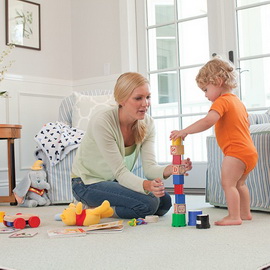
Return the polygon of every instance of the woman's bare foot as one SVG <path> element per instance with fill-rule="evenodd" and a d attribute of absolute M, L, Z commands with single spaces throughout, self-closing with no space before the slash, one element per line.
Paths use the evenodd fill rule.
<path fill-rule="evenodd" d="M 241 214 L 241 219 L 244 220 L 252 220 L 252 216 L 251 213 L 247 213 L 249 214 Z"/>
<path fill-rule="evenodd" d="M 221 226 L 236 225 L 240 225 L 242 224 L 242 220 L 240 219 L 232 219 L 228 216 L 225 217 L 221 220 L 215 222 L 215 225 Z"/>

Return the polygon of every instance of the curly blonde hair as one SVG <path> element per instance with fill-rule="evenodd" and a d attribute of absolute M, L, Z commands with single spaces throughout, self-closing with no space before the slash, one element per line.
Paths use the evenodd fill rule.
<path fill-rule="evenodd" d="M 237 87 L 237 74 L 234 67 L 232 63 L 223 60 L 219 57 L 215 57 L 215 58 L 207 62 L 200 70 L 196 78 L 197 85 L 202 89 L 203 89 L 209 84 L 217 85 L 219 82 L 220 78 L 223 82 L 223 86 L 224 86 L 230 89 L 233 89 Z"/>
<path fill-rule="evenodd" d="M 145 77 L 138 73 L 134 72 L 128 72 L 123 74 L 118 78 L 114 88 L 114 96 L 115 100 L 119 105 L 119 108 L 123 107 L 120 104 L 128 99 L 134 90 L 136 88 L 141 86 L 145 84 L 149 84 L 149 82 Z M 145 137 L 147 128 L 146 129 L 146 124 L 144 120 L 137 120 L 134 124 L 132 128 L 134 132 L 135 143 L 141 143 Z"/>

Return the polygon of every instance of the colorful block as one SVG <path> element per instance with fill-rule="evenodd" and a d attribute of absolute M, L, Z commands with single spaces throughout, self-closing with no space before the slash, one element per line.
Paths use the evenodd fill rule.
<path fill-rule="evenodd" d="M 177 165 L 173 164 L 172 167 L 173 171 L 172 174 L 175 175 L 181 175 L 185 174 L 186 170 L 185 165 Z"/>
<path fill-rule="evenodd" d="M 175 194 L 175 203 L 178 204 L 185 204 L 185 195 L 183 194 Z"/>
<path fill-rule="evenodd" d="M 178 184 L 180 185 L 175 184 L 177 185 L 174 185 L 174 194 L 184 194 L 184 188 L 183 184 Z"/>
<path fill-rule="evenodd" d="M 170 147 L 170 151 L 171 155 L 184 155 L 184 146 L 182 145 L 171 145 Z"/>
<path fill-rule="evenodd" d="M 181 214 L 186 214 L 186 204 L 174 204 L 174 213 Z"/>
<path fill-rule="evenodd" d="M 181 159 L 181 155 L 173 155 L 173 159 L 172 164 L 174 164 L 178 165 L 182 163 Z"/>
<path fill-rule="evenodd" d="M 172 140 L 172 145 L 181 145 L 182 143 L 182 139 L 180 138 L 176 138 L 178 139 Z"/>
<path fill-rule="evenodd" d="M 202 214 L 202 210 L 189 210 L 188 213 L 189 220 L 188 225 L 191 226 L 196 226 L 197 220 L 197 216 Z"/>
<path fill-rule="evenodd" d="M 184 175 L 173 175 L 173 184 L 176 185 L 183 185 L 184 183 Z"/>
<path fill-rule="evenodd" d="M 172 226 L 175 227 L 182 227 L 186 226 L 186 215 L 184 214 L 179 214 L 173 213 L 172 216 Z"/>

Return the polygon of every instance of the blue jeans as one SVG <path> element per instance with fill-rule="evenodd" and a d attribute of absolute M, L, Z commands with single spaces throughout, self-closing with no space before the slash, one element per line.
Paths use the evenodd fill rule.
<path fill-rule="evenodd" d="M 82 178 L 72 178 L 72 186 L 73 194 L 76 200 L 81 202 L 86 205 L 95 207 L 101 205 L 104 200 L 108 200 L 110 204 L 114 208 L 116 215 L 120 218 L 126 219 L 139 218 L 143 218 L 148 215 L 157 215 L 161 216 L 167 213 L 172 206 L 171 201 L 170 195 L 166 192 L 164 196 L 159 198 L 155 197 L 152 193 L 147 194 L 143 194 L 129 189 L 125 187 L 120 185 L 117 181 L 105 181 L 89 185 L 85 185 L 81 179 Z"/>

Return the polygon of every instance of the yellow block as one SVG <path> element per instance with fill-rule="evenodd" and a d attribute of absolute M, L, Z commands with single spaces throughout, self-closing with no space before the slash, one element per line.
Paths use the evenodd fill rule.
<path fill-rule="evenodd" d="M 172 145 L 181 145 L 182 143 L 182 139 L 180 137 L 174 140 L 172 140 Z"/>

